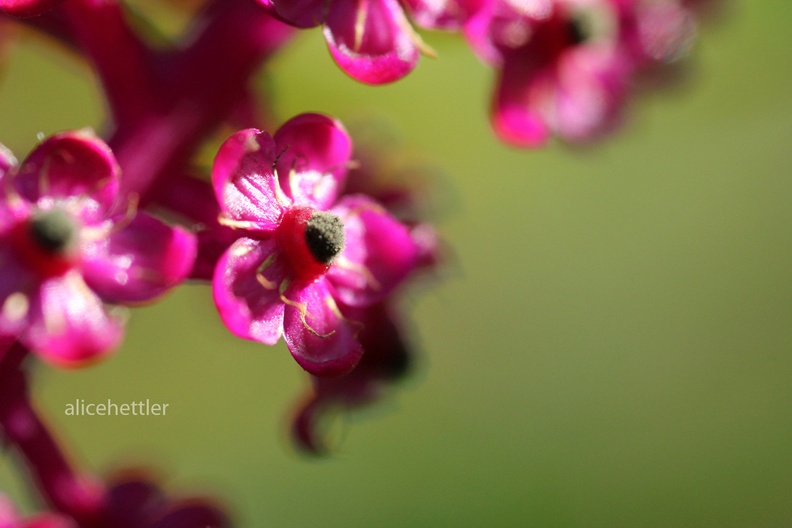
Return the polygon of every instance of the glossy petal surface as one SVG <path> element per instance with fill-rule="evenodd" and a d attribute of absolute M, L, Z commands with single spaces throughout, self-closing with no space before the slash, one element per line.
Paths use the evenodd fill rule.
<path fill-rule="evenodd" d="M 93 360 L 115 349 L 120 343 L 124 331 L 121 322 L 108 314 L 98 297 L 89 290 L 79 273 L 72 271 L 63 276 L 51 278 L 42 284 L 37 296 L 31 302 L 29 327 L 21 336 L 22 342 L 48 361 L 63 366 L 76 366 L 88 360 Z"/>
<path fill-rule="evenodd" d="M 212 180 L 216 196 L 222 212 L 231 221 L 251 223 L 250 228 L 261 231 L 271 231 L 276 228 L 283 212 L 283 207 L 280 201 L 280 190 L 273 169 L 277 154 L 275 142 L 267 133 L 252 129 L 237 132 L 222 144 L 214 161 L 212 172 Z"/>
<path fill-rule="evenodd" d="M 81 131 L 77 132 L 66 132 L 52 136 L 44 141 L 34 149 L 21 165 L 13 181 L 16 192 L 27 201 L 45 206 L 55 200 L 69 202 L 79 202 L 79 211 L 81 219 L 90 223 L 98 221 L 115 205 L 118 191 L 119 168 L 109 147 L 90 132 Z"/>
<path fill-rule="evenodd" d="M 271 345 L 276 343 L 281 336 L 284 310 L 284 305 L 280 297 L 279 287 L 288 275 L 288 266 L 273 240 L 260 241 L 247 238 L 239 238 L 225 253 L 218 262 L 213 283 L 213 296 L 222 320 L 232 333 L 243 338 L 256 340 Z"/>
<path fill-rule="evenodd" d="M 328 15 L 325 28 L 325 36 L 332 55 L 337 63 L 348 75 L 361 82 L 372 84 L 385 84 L 402 78 L 414 68 L 419 58 L 419 54 L 415 36 L 397 0 L 335 0 Z"/>
<path fill-rule="evenodd" d="M 289 301 L 284 314 L 284 337 L 290 351 L 295 359 L 306 371 L 317 376 L 337 376 L 349 372 L 360 360 L 363 350 L 356 338 L 361 326 L 345 319 L 341 314 L 332 296 L 326 280 L 322 279 L 303 287 L 289 288 L 285 295 Z"/>
<path fill-rule="evenodd" d="M 328 209 L 335 201 L 344 183 L 347 169 L 352 153 L 352 143 L 348 134 L 339 121 L 320 114 L 302 114 L 287 121 L 274 136 L 280 154 L 276 165 L 281 186 L 294 200 L 297 205 L 308 205 L 320 210 Z"/>
<path fill-rule="evenodd" d="M 196 240 L 194 235 L 180 228 L 171 228 L 155 218 L 142 213 L 137 215 L 126 227 L 88 245 L 83 252 L 83 271 L 87 283 L 105 302 L 120 303 L 142 302 L 152 300 L 185 279 L 192 267 L 196 253 Z"/>
<path fill-rule="evenodd" d="M 418 249 L 407 228 L 371 199 L 362 195 L 344 197 L 332 211 L 341 218 L 345 226 L 346 246 L 328 273 L 328 277 L 342 302 L 354 306 L 365 306 L 381 300 L 415 268 L 419 254 Z"/>

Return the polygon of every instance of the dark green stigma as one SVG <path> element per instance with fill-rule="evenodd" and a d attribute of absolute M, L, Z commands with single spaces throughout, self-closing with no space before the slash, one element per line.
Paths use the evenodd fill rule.
<path fill-rule="evenodd" d="M 55 254 L 62 253 L 72 245 L 76 238 L 77 234 L 77 227 L 73 219 L 65 212 L 59 209 L 54 209 L 46 211 L 41 211 L 34 215 L 29 224 L 29 232 L 34 242 L 44 251 Z"/>
<path fill-rule="evenodd" d="M 338 217 L 332 214 L 323 212 L 315 212 L 307 222 L 305 230 L 305 237 L 306 243 L 312 255 L 320 262 L 324 264 L 330 264 L 335 257 L 343 250 L 345 240 L 343 223 Z"/>
<path fill-rule="evenodd" d="M 591 21 L 584 14 L 578 13 L 569 18 L 566 24 L 566 28 L 568 36 L 572 45 L 580 45 L 591 39 L 592 35 Z"/>

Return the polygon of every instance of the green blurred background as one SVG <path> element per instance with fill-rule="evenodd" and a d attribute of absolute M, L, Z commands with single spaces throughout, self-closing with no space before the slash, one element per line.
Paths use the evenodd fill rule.
<path fill-rule="evenodd" d="M 81 464 L 98 473 L 133 464 L 157 466 L 171 490 L 219 495 L 243 527 L 406 527 L 410 526 L 501 527 L 792 527 L 792 127 L 792 6 L 787 1 L 736 2 L 726 17 L 703 27 L 692 61 L 696 75 L 682 88 L 640 97 L 624 130 L 595 148 L 573 149 L 557 143 L 540 152 L 512 151 L 493 139 L 485 118 L 491 75 L 455 37 L 426 34 L 441 57 L 423 60 L 416 71 L 397 85 L 375 88 L 357 85 L 334 68 L 318 30 L 306 33 L 271 65 L 265 84 L 275 91 L 275 112 L 281 120 L 302 111 L 323 111 L 350 122 L 370 115 L 385 118 L 412 152 L 422 152 L 447 174 L 437 179 L 440 229 L 453 254 L 445 282 L 407 295 L 420 354 L 417 373 L 378 409 L 357 414 L 339 427 L 341 438 L 335 457 L 318 461 L 300 458 L 287 442 L 287 416 L 308 382 L 283 345 L 271 348 L 236 340 L 219 323 L 206 286 L 186 286 L 157 305 L 135 310 L 124 347 L 103 365 L 73 373 L 42 367 L 35 378 L 35 397 Z M 38 40 L 24 38 L 8 52 L 0 93 L 0 139 L 22 157 L 35 144 L 35 133 L 102 124 L 102 109 L 95 83 L 77 63 Z M 65 405 L 75 399 L 149 400 L 170 403 L 167 417 L 66 417 Z M 35 508 L 10 456 L 0 456 L 0 488 L 30 508 Z"/>

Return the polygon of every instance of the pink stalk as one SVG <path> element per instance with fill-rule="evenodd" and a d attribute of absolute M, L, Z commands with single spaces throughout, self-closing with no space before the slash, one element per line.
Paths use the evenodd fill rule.
<path fill-rule="evenodd" d="M 292 28 L 272 18 L 257 4 L 248 0 L 216 0 L 195 24 L 196 29 L 203 28 L 194 38 L 188 47 L 165 58 L 162 69 L 165 73 L 157 90 L 158 103 L 131 127 L 117 129 L 109 141 L 123 171 L 122 192 L 134 192 L 144 196 L 160 178 L 182 171 L 202 140 L 236 109 L 237 102 L 246 95 L 250 79 L 263 61 L 286 42 L 294 32 Z"/>
<path fill-rule="evenodd" d="M 289 41 L 295 29 L 273 18 L 253 0 L 213 0 L 197 18 L 180 47 L 164 51 L 150 49 L 130 27 L 120 4 L 115 0 L 70 0 L 48 14 L 27 19 L 16 19 L 82 51 L 93 64 L 104 89 L 113 126 L 109 142 L 124 173 L 121 193 L 137 193 L 143 198 L 161 178 L 183 171 L 201 142 L 225 120 L 239 118 L 240 111 L 248 121 L 256 110 L 250 106 L 249 83 L 262 62 Z"/>
<path fill-rule="evenodd" d="M 158 80 L 155 75 L 153 61 L 154 57 L 128 25 L 121 7 L 116 0 L 70 0 L 62 4 L 61 9 L 75 39 L 91 61 L 103 85 L 110 111 L 114 118 L 116 127 L 128 126 L 151 111 L 157 104 Z"/>

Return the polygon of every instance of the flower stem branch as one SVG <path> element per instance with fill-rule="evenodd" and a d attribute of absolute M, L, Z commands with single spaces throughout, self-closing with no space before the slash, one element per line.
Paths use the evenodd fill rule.
<path fill-rule="evenodd" d="M 156 106 L 158 80 L 155 74 L 154 63 L 156 56 L 139 38 L 129 25 L 122 8 L 116 0 L 70 0 L 63 3 L 61 9 L 75 39 L 92 63 L 103 85 L 110 111 L 116 127 L 129 126 Z"/>
<path fill-rule="evenodd" d="M 203 139 L 234 111 L 238 102 L 246 93 L 250 79 L 262 62 L 290 39 L 295 30 L 271 17 L 259 5 L 249 0 L 217 0 L 212 2 L 194 24 L 186 40 L 191 44 L 163 58 L 162 71 L 167 72 L 156 92 L 159 99 L 133 126 L 117 129 L 109 141 L 124 173 L 122 192 L 135 192 L 145 198 L 151 187 L 164 176 L 182 171 Z"/>
<path fill-rule="evenodd" d="M 0 436 L 8 446 L 12 446 L 27 468 L 35 487 L 52 508 L 73 518 L 82 526 L 90 525 L 98 518 L 104 499 L 104 492 L 102 486 L 85 476 L 76 474 L 59 446 L 29 401 L 26 374 L 22 366 L 29 351 L 16 342 L 0 360 Z"/>

